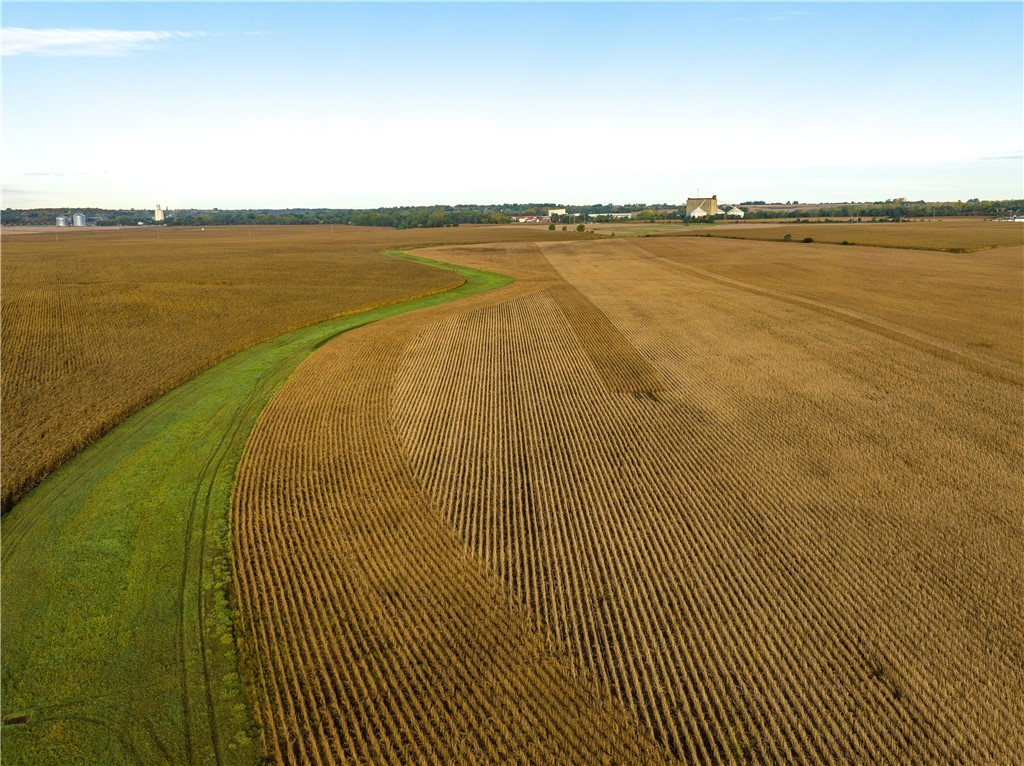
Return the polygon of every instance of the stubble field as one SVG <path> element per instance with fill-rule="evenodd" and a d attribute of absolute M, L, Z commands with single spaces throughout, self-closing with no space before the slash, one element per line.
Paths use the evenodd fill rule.
<path fill-rule="evenodd" d="M 818 242 L 897 248 L 935 250 L 964 253 L 1024 244 L 1024 227 L 1020 223 L 973 219 L 949 219 L 937 221 L 919 220 L 899 222 L 822 223 L 812 224 L 762 224 L 752 221 L 748 223 L 711 226 L 706 233 L 713 237 L 722 237 L 781 241 L 786 235 L 797 242 L 809 237 Z M 697 234 L 702 227 L 691 225 L 689 234 Z"/>
<path fill-rule="evenodd" d="M 1004 222 L 975 218 L 947 218 L 943 219 L 916 219 L 899 222 L 830 220 L 816 219 L 810 223 L 796 223 L 786 219 L 748 219 L 743 221 L 727 220 L 710 224 L 688 223 L 668 221 L 646 222 L 595 223 L 587 226 L 597 233 L 606 236 L 655 237 L 703 236 L 764 241 L 783 241 L 787 235 L 790 241 L 800 242 L 808 236 L 817 242 L 889 248 L 932 250 L 951 252 L 969 252 L 1024 244 L 1024 227 L 1018 222 Z"/>
<path fill-rule="evenodd" d="M 432 258 L 514 275 L 517 284 L 494 293 L 352 331 L 331 341 L 301 366 L 260 416 L 239 469 L 231 507 L 241 638 L 266 752 L 277 763 L 410 762 L 1011 763 L 1024 751 L 1024 567 L 1021 506 L 1024 367 L 1015 341 L 1024 325 L 1021 247 L 954 258 L 931 252 L 812 245 L 651 239 L 477 246 L 426 250 Z"/>

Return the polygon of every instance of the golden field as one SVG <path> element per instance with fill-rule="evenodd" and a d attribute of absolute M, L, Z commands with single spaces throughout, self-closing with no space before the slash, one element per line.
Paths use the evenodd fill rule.
<path fill-rule="evenodd" d="M 1020 330 L 1024 323 L 1024 245 L 1000 247 L 967 254 L 900 250 L 877 247 L 836 247 L 828 244 L 677 239 L 667 240 L 648 238 L 637 244 L 652 255 L 694 273 L 741 281 L 736 287 L 801 302 L 802 307 L 842 313 L 849 320 L 859 319 L 880 332 L 888 330 L 908 339 L 915 335 L 934 346 L 948 343 L 950 351 L 1019 371 L 1024 364 L 1024 350 Z"/>
<path fill-rule="evenodd" d="M 1024 749 L 1024 593 L 1022 360 L 1019 248 L 954 258 L 945 253 L 703 239 L 618 239 L 435 248 L 427 257 L 516 276 L 509 288 L 353 330 L 324 345 L 299 368 L 262 414 L 251 436 L 232 498 L 235 579 L 245 656 L 267 757 L 273 762 L 646 763 L 1011 763 Z"/>
<path fill-rule="evenodd" d="M 787 763 L 1015 763 L 1024 749 L 1024 509 L 1024 244 L 992 244 L 980 222 L 953 230 L 938 223 L 854 226 L 880 235 L 876 243 L 850 246 L 701 236 L 597 237 L 524 226 L 413 230 L 312 227 L 49 231 L 3 237 L 3 489 L 7 502 L 112 424 L 216 361 L 293 327 L 450 288 L 461 276 L 380 254 L 381 249 L 431 245 L 418 255 L 515 277 L 513 285 L 351 329 L 320 345 L 282 384 L 257 419 L 234 475 L 227 556 L 215 573 L 237 621 L 216 640 L 235 640 L 264 763 Z M 6 536 L 5 557 L 20 541 L 19 575 L 46 567 L 48 542 L 29 548 L 24 530 L 54 523 L 67 531 L 71 551 L 106 550 L 130 509 L 91 500 L 103 523 L 96 529 L 39 513 Z M 5 711 L 5 736 L 46 734 L 47 713 L 28 707 Z M 180 653 L 184 645 L 147 611 L 174 592 L 144 596 L 134 640 L 152 630 Z M 201 492 L 160 461 L 145 480 L 195 503 Z M 61 666 L 63 647 L 32 645 L 33 629 L 22 628 L 17 652 Z M 139 582 L 155 581 L 151 550 L 123 550 Z M 173 680 L 207 651 L 187 659 L 163 651 L 152 666 Z M 101 557 L 92 572 L 118 598 L 127 575 Z M 131 726 L 147 739 L 157 724 L 143 716 L 98 727 Z M 179 742 L 145 741 L 152 752 L 202 754 Z M 79 625 L 86 644 L 105 629 L 102 618 Z M 8 590 L 4 620 L 14 630 L 17 598 Z M 774 240 L 790 228 L 764 224 L 750 228 Z M 85 464 L 89 474 L 104 472 L 102 451 Z M 956 249 L 907 249 L 908 238 Z M 122 646 L 129 666 L 142 644 Z M 166 408 L 144 427 L 161 431 Z M 200 567 L 196 593 L 211 584 Z M 47 610 L 48 596 L 23 607 Z M 173 715 L 159 731 L 179 731 Z"/>
<path fill-rule="evenodd" d="M 588 228 L 603 236 L 652 237 L 704 236 L 767 241 L 781 241 L 788 235 L 791 241 L 801 242 L 807 236 L 818 242 L 881 247 L 966 252 L 1024 244 L 1024 227 L 1020 223 L 995 221 L 976 218 L 949 218 L 933 220 L 914 219 L 899 223 L 863 221 L 855 224 L 842 219 L 809 219 L 817 223 L 793 223 L 783 219 L 753 219 L 742 221 L 723 221 L 712 224 L 685 223 L 677 221 L 605 223 L 588 224 Z"/>
<path fill-rule="evenodd" d="M 135 410 L 222 358 L 287 330 L 332 317 L 452 287 L 462 279 L 455 274 L 381 256 L 382 248 L 441 242 L 470 242 L 497 236 L 504 238 L 550 237 L 549 233 L 477 227 L 399 232 L 372 228 L 323 226 L 189 229 L 157 228 L 112 230 L 75 229 L 28 233 L 4 230 L 2 282 L 2 390 L 4 431 L 2 497 L 5 509 L 64 460 Z"/>
<path fill-rule="evenodd" d="M 917 220 L 894 223 L 873 222 L 800 224 L 755 222 L 732 224 L 715 224 L 706 233 L 715 236 L 781 241 L 787 235 L 796 242 L 809 237 L 818 242 L 841 244 L 845 241 L 851 244 L 895 248 L 938 250 L 953 252 L 972 252 L 989 248 L 1024 245 L 1024 225 L 1018 222 L 1006 222 L 973 219 Z M 691 225 L 689 234 L 698 234 L 701 227 Z"/>

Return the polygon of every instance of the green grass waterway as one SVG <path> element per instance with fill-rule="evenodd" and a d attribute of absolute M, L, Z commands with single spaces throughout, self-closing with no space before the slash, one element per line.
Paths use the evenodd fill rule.
<path fill-rule="evenodd" d="M 402 313 L 455 300 L 511 283 L 510 278 L 387 251 L 391 255 L 459 272 L 465 284 L 446 292 L 324 322 L 286 334 L 226 359 L 139 411 L 52 474 L 2 519 L 2 760 L 5 766 L 56 764 L 254 764 L 259 758 L 258 740 L 242 688 L 228 602 L 230 540 L 228 522 L 231 485 L 248 436 L 260 411 L 293 371 L 316 348 L 342 332 Z"/>

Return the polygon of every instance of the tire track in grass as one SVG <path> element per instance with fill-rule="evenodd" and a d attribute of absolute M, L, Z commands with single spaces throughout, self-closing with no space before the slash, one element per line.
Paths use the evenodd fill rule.
<path fill-rule="evenodd" d="M 204 372 L 130 418 L 57 471 L 3 518 L 3 720 L 25 716 L 24 723 L 4 726 L 4 764 L 62 764 L 71 762 L 246 763 L 256 759 L 249 714 L 244 706 L 228 612 L 209 580 L 219 552 L 227 558 L 227 508 L 233 473 L 252 423 L 265 401 L 311 351 L 334 335 L 379 319 L 506 284 L 507 278 L 435 263 L 460 274 L 461 285 L 446 292 L 415 296 L 403 303 L 375 308 L 291 332 L 234 356 Z M 125 744 L 121 757 L 109 748 L 110 736 Z M 215 635 L 228 641 L 226 647 L 209 640 Z"/>
<path fill-rule="evenodd" d="M 204 564 L 212 494 L 217 473 L 223 464 L 230 446 L 235 441 L 242 426 L 270 373 L 264 375 L 236 409 L 215 450 L 211 452 L 202 470 L 190 503 L 186 523 L 186 539 L 190 542 L 184 549 L 178 597 L 179 602 L 178 631 L 180 646 L 185 647 L 190 643 L 187 636 L 188 628 L 198 626 L 195 637 L 199 647 L 198 660 L 202 676 L 202 686 L 206 704 L 206 718 L 210 733 L 215 763 L 222 764 L 221 744 L 218 736 L 206 641 L 206 613 L 204 593 Z M 185 661 L 181 663 L 181 700 L 185 724 L 183 728 L 189 763 L 195 762 L 192 744 L 192 732 L 194 727 L 189 694 L 189 655 L 183 651 Z M 186 591 L 190 584 L 194 586 L 198 613 L 198 623 L 187 620 Z M 195 518 L 201 505 L 199 543 L 196 547 L 198 554 L 196 566 L 192 567 Z M 197 570 L 194 576 L 189 576 L 193 567 Z"/>
<path fill-rule="evenodd" d="M 197 660 L 201 674 L 206 706 L 206 719 L 214 749 L 213 754 L 218 766 L 223 762 L 221 742 L 219 738 L 207 644 L 208 639 L 207 604 L 205 581 L 208 558 L 206 552 L 214 493 L 219 475 L 224 467 L 232 445 L 244 439 L 248 432 L 247 423 L 251 424 L 263 403 L 269 399 L 276 381 L 274 376 L 275 368 L 270 368 L 260 377 L 237 407 L 225 407 L 225 411 L 231 412 L 228 425 L 216 447 L 209 455 L 199 477 L 189 507 L 186 528 L 186 539 L 192 542 L 195 519 L 199 516 L 198 546 L 189 545 L 183 552 L 182 576 L 179 585 L 179 607 L 180 613 L 178 629 L 182 647 L 187 645 L 186 631 L 189 626 L 199 626 L 194 639 L 199 647 Z M 186 746 L 192 763 L 191 737 L 194 724 L 190 724 L 191 708 L 188 692 L 189 662 L 182 662 L 182 705 L 186 723 L 185 728 Z M 194 587 L 198 618 L 195 623 L 187 619 L 186 589 L 190 584 Z M 192 569 L 196 570 L 194 575 L 189 575 Z"/>

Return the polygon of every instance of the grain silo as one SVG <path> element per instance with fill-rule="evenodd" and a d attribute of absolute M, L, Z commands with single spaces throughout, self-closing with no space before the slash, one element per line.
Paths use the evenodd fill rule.
<path fill-rule="evenodd" d="M 717 194 L 709 198 L 688 198 L 686 206 L 686 217 L 701 217 L 701 213 L 697 213 L 698 210 L 702 211 L 703 215 L 712 216 L 720 214 L 717 201 Z"/>
<path fill-rule="evenodd" d="M 68 217 L 63 215 L 56 216 L 56 226 L 61 227 L 66 227 L 70 225 L 70 221 Z"/>
<path fill-rule="evenodd" d="M 72 217 L 73 226 L 78 227 L 85 227 L 87 224 L 87 218 L 85 214 L 81 213 L 75 213 Z"/>

